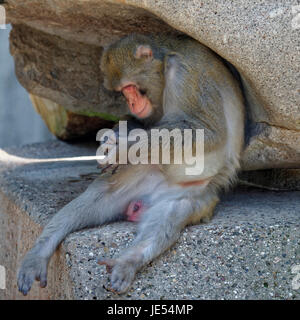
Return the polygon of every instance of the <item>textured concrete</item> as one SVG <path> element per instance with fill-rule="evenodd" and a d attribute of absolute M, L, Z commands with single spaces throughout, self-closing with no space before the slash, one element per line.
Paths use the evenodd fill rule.
<path fill-rule="evenodd" d="M 142 270 L 137 276 L 132 288 L 126 295 L 116 296 L 105 289 L 108 279 L 105 268 L 96 264 L 98 257 L 113 257 L 132 242 L 136 229 L 135 224 L 122 222 L 70 234 L 57 252 L 51 264 L 48 289 L 35 288 L 28 298 L 76 299 L 300 299 L 300 291 L 292 289 L 292 280 L 297 276 L 290 271 L 293 266 L 300 263 L 300 192 L 278 192 L 239 187 L 226 195 L 216 210 L 216 215 L 210 223 L 186 228 L 178 241 L 171 249 Z M 33 242 L 41 228 L 57 210 L 79 194 L 99 173 L 94 162 L 30 163 L 30 159 L 42 159 L 95 154 L 96 145 L 69 145 L 59 142 L 29 145 L 19 149 L 0 151 L 0 241 L 0 265 L 4 265 L 10 272 L 6 291 L 0 289 L 0 299 L 22 297 L 16 293 L 15 280 L 16 269 L 24 253 Z"/>

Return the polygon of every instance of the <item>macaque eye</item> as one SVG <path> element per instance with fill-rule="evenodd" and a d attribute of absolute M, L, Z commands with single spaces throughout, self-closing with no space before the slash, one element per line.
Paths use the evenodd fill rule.
<path fill-rule="evenodd" d="M 139 45 L 136 50 L 134 54 L 135 58 L 139 59 L 143 58 L 148 60 L 152 60 L 153 58 L 153 53 L 151 47 L 148 45 Z"/>
<path fill-rule="evenodd" d="M 141 94 L 142 95 L 146 95 L 146 90 L 141 89 L 139 90 Z"/>

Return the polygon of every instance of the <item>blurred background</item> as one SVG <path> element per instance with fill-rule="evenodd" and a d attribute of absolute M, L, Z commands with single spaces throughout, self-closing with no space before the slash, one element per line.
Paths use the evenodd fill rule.
<path fill-rule="evenodd" d="M 12 146 L 17 146 L 30 143 L 46 141 L 56 139 L 49 131 L 40 116 L 35 111 L 31 103 L 27 92 L 19 83 L 15 75 L 13 59 L 9 52 L 9 38 L 10 26 L 6 24 L 6 29 L 0 29 L 0 148 Z"/>

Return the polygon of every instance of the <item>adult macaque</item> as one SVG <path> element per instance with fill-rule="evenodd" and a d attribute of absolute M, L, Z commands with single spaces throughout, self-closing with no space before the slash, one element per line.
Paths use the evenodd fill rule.
<path fill-rule="evenodd" d="M 229 186 L 235 179 L 244 138 L 244 122 L 243 99 L 239 84 L 220 58 L 209 49 L 191 38 L 183 37 L 130 35 L 113 44 L 104 51 L 101 61 L 101 68 L 105 78 L 105 85 L 108 89 L 122 92 L 127 100 L 131 115 L 138 120 L 136 126 L 142 126 L 148 131 L 153 128 L 180 129 L 204 129 L 204 170 L 197 175 L 186 175 L 187 164 L 170 164 L 126 165 L 120 166 L 118 171 L 108 179 L 99 178 L 92 183 L 84 193 L 60 210 L 52 219 L 25 258 L 19 270 L 18 281 L 19 290 L 24 294 L 28 293 L 34 280 L 39 280 L 42 287 L 46 285 L 48 261 L 60 242 L 70 233 L 76 230 L 122 219 L 138 221 L 138 234 L 132 247 L 115 260 L 102 260 L 99 264 L 105 264 L 111 273 L 111 289 L 119 293 L 127 291 L 138 270 L 159 255 L 173 244 L 179 236 L 183 227 L 210 218 L 218 201 L 218 190 Z M 135 127 L 135 120 L 131 120 L 130 125 Z M 193 150 L 197 146 L 193 140 Z M 173 145 L 180 142 L 174 139 Z"/>

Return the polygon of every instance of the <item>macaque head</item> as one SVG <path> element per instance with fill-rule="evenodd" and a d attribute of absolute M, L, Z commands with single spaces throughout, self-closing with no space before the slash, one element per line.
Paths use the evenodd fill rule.
<path fill-rule="evenodd" d="M 139 35 L 131 35 L 116 42 L 104 50 L 101 60 L 101 69 L 104 75 L 104 85 L 107 89 L 122 92 L 127 101 L 128 106 L 131 114 L 140 119 L 149 119 L 153 118 L 157 121 L 162 115 L 162 100 L 164 84 L 163 73 L 163 56 L 159 49 L 157 49 L 150 37 Z"/>

